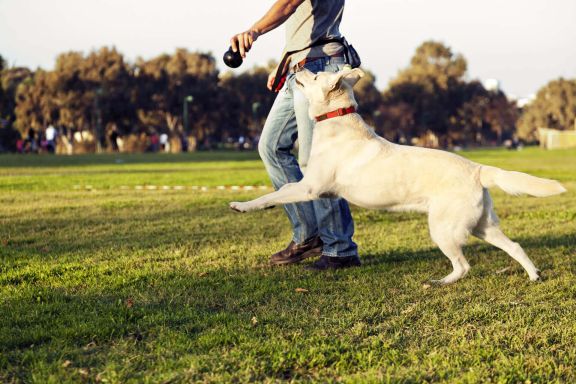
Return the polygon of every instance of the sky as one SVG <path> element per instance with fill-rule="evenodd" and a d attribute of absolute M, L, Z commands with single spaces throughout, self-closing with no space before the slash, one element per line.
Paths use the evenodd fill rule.
<path fill-rule="evenodd" d="M 508 96 L 521 98 L 533 94 L 548 82 L 559 77 L 576 78 L 576 0 L 361 0 L 347 0 L 341 30 L 362 56 L 363 66 L 376 74 L 378 88 L 383 89 L 400 70 L 408 66 L 417 46 L 430 39 L 442 42 L 468 60 L 468 79 L 497 79 Z M 248 28 L 270 8 L 274 0 L 206 0 L 0 0 L 0 53 L 10 65 L 52 69 L 58 54 L 72 50 L 86 52 L 104 46 L 115 46 L 129 62 L 139 57 L 148 59 L 163 53 L 171 53 L 177 48 L 186 48 L 191 51 L 211 52 L 218 60 L 220 69 L 227 70 L 220 58 L 228 47 L 231 36 Z M 280 28 L 260 37 L 239 71 L 279 58 L 284 42 L 284 29 Z"/>

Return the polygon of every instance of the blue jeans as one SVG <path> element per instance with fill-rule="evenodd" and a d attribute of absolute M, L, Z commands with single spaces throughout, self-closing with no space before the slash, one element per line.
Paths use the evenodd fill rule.
<path fill-rule="evenodd" d="M 308 115 L 308 102 L 304 95 L 295 87 L 294 76 L 292 72 L 287 78 L 284 86 L 277 96 L 268 116 L 261 135 L 258 149 L 274 187 L 278 189 L 287 183 L 299 182 L 303 176 L 301 169 L 305 169 L 310 153 L 314 123 Z M 349 207 L 345 200 L 324 198 L 309 202 L 286 204 L 284 208 L 293 228 L 293 241 L 299 244 L 315 236 L 319 235 L 323 242 L 323 255 L 335 257 L 357 256 L 357 246 L 352 240 L 354 226 Z M 313 72 L 328 71 L 335 72 L 341 69 L 345 63 L 342 57 L 327 57 L 307 63 L 304 67 Z M 298 162 L 292 152 L 296 138 L 299 144 Z"/>

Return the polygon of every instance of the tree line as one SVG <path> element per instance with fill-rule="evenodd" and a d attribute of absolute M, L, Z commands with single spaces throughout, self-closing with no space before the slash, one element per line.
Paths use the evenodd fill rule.
<path fill-rule="evenodd" d="M 105 47 L 89 53 L 67 52 L 58 56 L 53 70 L 8 67 L 0 55 L 0 150 L 14 150 L 18 141 L 35 134 L 41 135 L 52 124 L 69 142 L 83 145 L 87 151 L 113 149 L 115 137 L 125 137 L 126 150 L 145 150 L 154 135 L 164 135 L 181 143 L 179 148 L 213 148 L 229 142 L 256 140 L 275 97 L 265 86 L 268 74 L 277 63 L 254 67 L 240 74 L 218 71 L 215 58 L 211 54 L 178 49 L 172 54 L 163 54 L 148 60 L 140 59 L 131 64 L 114 48 Z M 499 89 L 486 89 L 478 80 L 467 80 L 467 60 L 442 43 L 427 40 L 417 48 L 408 66 L 400 71 L 384 91 L 377 90 L 375 74 L 365 69 L 367 75 L 355 87 L 360 112 L 379 134 L 395 142 L 444 147 L 495 144 L 517 137 L 529 141 L 537 140 L 536 129 L 542 126 L 560 129 L 573 129 L 576 115 L 576 81 L 560 79 L 552 81 L 540 90 L 535 101 L 522 110 Z"/>

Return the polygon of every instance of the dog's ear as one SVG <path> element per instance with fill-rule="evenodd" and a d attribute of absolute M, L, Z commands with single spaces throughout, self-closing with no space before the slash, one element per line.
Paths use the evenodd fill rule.
<path fill-rule="evenodd" d="M 360 68 L 356 68 L 352 69 L 346 68 L 337 73 L 331 80 L 330 83 L 329 91 L 332 91 L 340 87 L 342 81 L 346 81 L 350 86 L 354 86 L 360 78 L 364 77 L 364 72 Z"/>
<path fill-rule="evenodd" d="M 354 86 L 365 74 L 360 68 L 355 68 L 350 70 L 345 74 L 343 78 L 350 86 Z"/>

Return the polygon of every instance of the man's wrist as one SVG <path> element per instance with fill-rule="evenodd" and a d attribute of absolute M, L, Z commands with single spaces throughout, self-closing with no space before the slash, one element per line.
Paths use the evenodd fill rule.
<path fill-rule="evenodd" d="M 258 27 L 255 25 L 254 25 L 248 30 L 254 33 L 258 36 L 262 34 L 262 29 Z"/>

